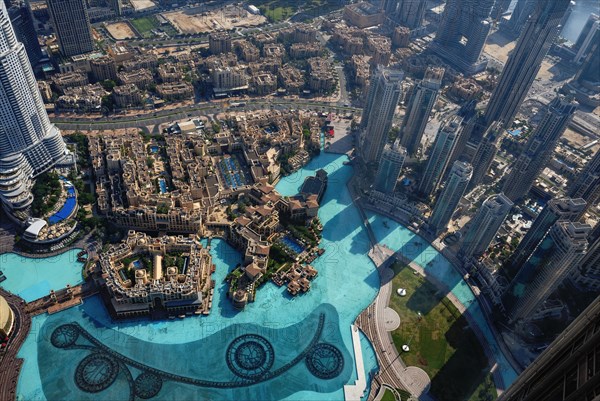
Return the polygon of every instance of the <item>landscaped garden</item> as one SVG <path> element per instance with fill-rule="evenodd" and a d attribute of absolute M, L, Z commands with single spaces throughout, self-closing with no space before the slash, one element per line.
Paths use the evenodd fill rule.
<path fill-rule="evenodd" d="M 405 344 L 409 345 L 411 351 L 402 353 L 401 357 L 407 365 L 421 367 L 432 379 L 430 392 L 438 401 L 457 401 L 461 400 L 480 401 L 490 401 L 498 398 L 490 377 L 487 358 L 477 338 L 465 319 L 451 302 L 445 297 L 445 293 L 438 291 L 435 286 L 419 275 L 415 275 L 411 269 L 399 263 L 394 263 L 393 268 L 395 275 L 392 283 L 393 291 L 390 301 L 390 307 L 400 315 L 401 326 L 391 334 L 398 351 Z M 406 289 L 407 294 L 404 298 L 395 293 L 400 288 Z"/>

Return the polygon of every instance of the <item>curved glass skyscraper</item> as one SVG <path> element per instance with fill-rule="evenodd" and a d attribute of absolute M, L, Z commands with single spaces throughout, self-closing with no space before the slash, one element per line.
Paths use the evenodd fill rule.
<path fill-rule="evenodd" d="M 36 176 L 50 168 L 66 154 L 66 148 L 59 131 L 50 121 L 47 114 L 23 44 L 17 41 L 4 2 L 0 2 L 0 198 L 6 210 L 10 212 L 27 209 L 33 199 L 30 189 Z"/>

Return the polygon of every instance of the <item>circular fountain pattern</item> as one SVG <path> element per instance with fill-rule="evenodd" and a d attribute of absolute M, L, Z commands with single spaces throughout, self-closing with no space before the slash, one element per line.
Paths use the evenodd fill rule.
<path fill-rule="evenodd" d="M 50 340 L 52 345 L 58 348 L 66 348 L 74 345 L 77 340 L 79 336 L 79 331 L 78 327 L 72 324 L 64 324 L 55 329 L 52 334 Z"/>
<path fill-rule="evenodd" d="M 327 343 L 320 343 L 313 347 L 306 357 L 305 361 L 308 369 L 315 377 L 322 379 L 332 379 L 338 376 L 342 372 L 344 365 L 344 360 L 342 354 L 339 349 L 332 345 Z"/>
<path fill-rule="evenodd" d="M 248 379 L 256 379 L 269 371 L 273 364 L 274 358 L 274 353 L 273 348 L 269 341 L 261 336 L 253 334 L 246 334 L 235 339 L 228 347 L 226 355 L 226 361 L 229 368 L 233 373 L 240 377 Z"/>
<path fill-rule="evenodd" d="M 92 353 L 84 358 L 77 367 L 75 373 L 75 383 L 80 390 L 90 393 L 97 393 L 111 386 L 117 376 L 119 371 L 118 362 L 106 354 L 100 353 Z"/>
<path fill-rule="evenodd" d="M 136 396 L 142 399 L 148 399 L 152 398 L 157 395 L 160 391 L 162 387 L 162 379 L 157 375 L 153 373 L 149 372 L 143 372 L 135 379 L 134 384 L 134 390 Z"/>

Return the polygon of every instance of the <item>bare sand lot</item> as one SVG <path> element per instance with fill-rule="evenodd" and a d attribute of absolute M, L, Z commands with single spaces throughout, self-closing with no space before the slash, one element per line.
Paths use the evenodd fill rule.
<path fill-rule="evenodd" d="M 135 11 L 139 11 L 151 9 L 151 8 L 156 7 L 156 5 L 153 1 L 149 0 L 130 0 L 130 2 L 133 7 Z"/>
<path fill-rule="evenodd" d="M 588 144 L 594 140 L 588 136 L 583 135 L 569 128 L 567 128 L 563 134 L 562 138 L 566 139 L 571 146 L 575 148 L 580 148 Z M 592 152 L 597 152 L 600 148 L 600 144 L 596 144 L 591 148 Z"/>
<path fill-rule="evenodd" d="M 106 24 L 106 28 L 110 35 L 116 40 L 120 40 L 133 38 L 137 38 L 137 36 L 132 29 L 130 25 L 126 22 L 116 22 L 118 23 Z"/>
<path fill-rule="evenodd" d="M 501 32 L 496 31 L 488 37 L 488 39 L 484 48 L 484 52 L 489 55 L 493 57 L 499 61 L 505 64 L 508 59 L 509 52 L 515 47 L 516 41 L 511 41 L 500 33 Z"/>
<path fill-rule="evenodd" d="M 222 9 L 209 12 L 202 12 L 200 8 L 191 9 L 183 11 L 179 11 L 161 14 L 166 18 L 183 33 L 204 33 L 219 30 L 230 30 L 239 27 L 248 27 L 263 24 L 266 20 L 265 16 L 251 14 L 241 7 L 235 6 L 228 6 Z"/>

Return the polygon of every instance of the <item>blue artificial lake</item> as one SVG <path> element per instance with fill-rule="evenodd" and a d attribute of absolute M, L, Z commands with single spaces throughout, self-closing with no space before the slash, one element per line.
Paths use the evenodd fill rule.
<path fill-rule="evenodd" d="M 98 296 L 89 298 L 81 305 L 53 315 L 41 315 L 33 319 L 32 330 L 18 356 L 25 359 L 18 385 L 18 398 L 24 400 L 91 400 L 143 398 L 157 400 L 181 399 L 308 400 L 344 400 L 343 385 L 353 384 L 357 378 L 350 326 L 360 312 L 372 302 L 379 289 L 378 275 L 368 256 L 369 240 L 345 184 L 353 174 L 352 166 L 343 166 L 346 156 L 323 153 L 301 170 L 281 180 L 276 188 L 282 195 L 295 195 L 306 177 L 323 167 L 328 173 L 328 188 L 318 214 L 324 226 L 322 246 L 327 252 L 312 263 L 319 273 L 308 293 L 290 298 L 285 288 L 267 282 L 257 293 L 257 299 L 240 312 L 234 309 L 226 296 L 225 275 L 243 260 L 241 255 L 223 240 L 212 240 L 211 253 L 217 268 L 213 278 L 217 282 L 211 315 L 164 321 L 143 320 L 120 322 L 112 322 Z M 407 254 L 448 287 L 466 306 L 473 301 L 473 295 L 447 261 L 423 242 L 422 249 L 415 245 L 416 235 L 400 225 L 390 221 L 386 230 L 381 217 L 368 214 L 379 241 L 393 248 L 405 250 L 406 244 L 412 244 Z M 478 306 L 474 301 L 469 308 L 496 355 L 501 371 L 508 385 L 516 376 L 501 354 Z M 35 275 L 26 285 L 13 284 L 7 262 L 3 265 L 7 280 L 0 285 L 18 293 L 58 275 L 55 261 L 48 270 L 40 260 Z M 365 371 L 367 375 L 378 369 L 374 351 L 365 337 L 360 335 Z M 74 252 L 70 264 L 79 272 Z M 27 271 L 15 261 L 13 270 Z"/>

